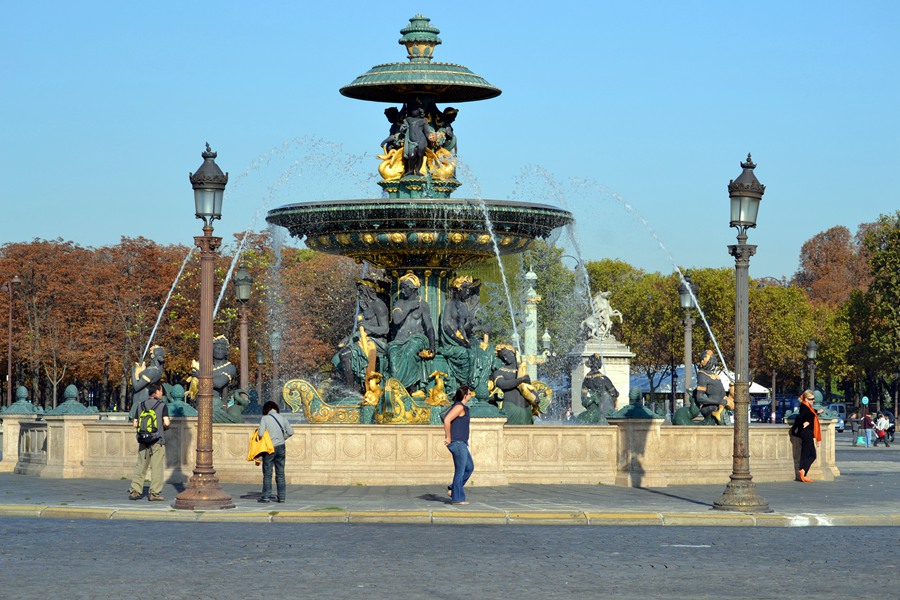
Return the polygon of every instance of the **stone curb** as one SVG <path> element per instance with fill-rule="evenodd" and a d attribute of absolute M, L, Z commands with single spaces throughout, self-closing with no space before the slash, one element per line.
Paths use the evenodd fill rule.
<path fill-rule="evenodd" d="M 876 515 L 860 514 L 748 514 L 729 512 L 718 513 L 578 512 L 448 510 L 421 511 L 417 510 L 361 510 L 357 511 L 327 510 L 248 512 L 218 511 L 181 511 L 168 508 L 159 510 L 31 505 L 0 505 L 0 517 L 124 520 L 145 520 L 186 522 L 285 523 L 373 523 L 396 524 L 508 525 L 671 526 L 792 527 L 841 526 L 867 527 L 872 526 L 900 526 L 900 513 Z"/>

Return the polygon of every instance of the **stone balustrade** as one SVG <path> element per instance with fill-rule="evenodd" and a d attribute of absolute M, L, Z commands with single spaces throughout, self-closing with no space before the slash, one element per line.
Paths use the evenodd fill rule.
<path fill-rule="evenodd" d="M 514 484 L 596 484 L 651 487 L 687 484 L 727 483 L 732 467 L 733 429 L 729 427 L 673 427 L 654 419 L 619 419 L 609 426 L 566 425 L 506 426 L 503 419 L 473 419 L 470 443 L 476 467 L 471 483 L 486 486 Z M 443 429 L 429 425 L 302 425 L 295 425 L 295 435 L 287 441 L 286 477 L 289 484 L 340 485 L 397 485 L 446 484 L 452 476 L 452 460 L 443 443 Z M 133 428 L 127 421 L 107 419 L 100 415 L 3 415 L 3 454 L 0 471 L 45 477 L 118 479 L 131 477 L 137 451 Z M 754 425 L 750 427 L 751 474 L 756 482 L 793 480 L 799 451 L 798 442 L 788 435 L 788 426 Z M 260 468 L 246 460 L 249 435 L 256 425 L 215 423 L 213 430 L 213 464 L 221 481 L 259 483 Z M 190 478 L 196 458 L 196 418 L 175 418 L 167 433 L 167 480 L 178 483 Z M 827 482 L 840 474 L 835 461 L 835 422 L 822 420 L 823 443 L 809 476 Z"/>

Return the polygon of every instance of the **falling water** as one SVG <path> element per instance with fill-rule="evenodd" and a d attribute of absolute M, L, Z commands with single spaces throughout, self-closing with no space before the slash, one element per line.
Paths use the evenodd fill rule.
<path fill-rule="evenodd" d="M 352 337 L 356 331 L 357 324 L 359 320 L 360 306 L 359 301 L 359 297 L 357 296 L 354 319 L 350 329 L 350 337 Z M 363 279 L 365 278 L 368 272 L 369 267 L 369 263 L 365 260 L 363 263 L 363 271 L 361 277 Z"/>
<path fill-rule="evenodd" d="M 640 223 L 641 223 L 651 236 L 657 243 L 679 276 L 682 283 L 685 283 L 685 278 L 683 273 L 669 251 L 650 224 L 636 211 L 632 205 L 624 200 L 618 194 L 611 192 L 607 194 L 624 208 Z M 727 373 L 727 364 L 722 354 L 721 349 L 715 336 L 710 326 L 705 314 L 692 290 L 687 285 L 695 305 L 719 357 L 721 364 Z"/>
<path fill-rule="evenodd" d="M 471 172 L 469 168 L 459 161 L 457 162 L 457 170 L 464 170 L 465 174 L 465 179 L 473 186 L 473 195 L 479 204 L 482 211 L 487 229 L 491 239 L 496 259 L 499 266 L 501 278 L 503 284 L 512 325 L 513 331 L 513 339 L 516 345 L 517 352 L 521 355 L 520 340 L 517 328 L 510 289 L 501 257 L 493 226 L 486 204 L 483 200 L 477 180 Z"/>
<path fill-rule="evenodd" d="M 577 220 L 566 225 L 566 231 L 577 261 L 575 269 L 577 276 L 581 278 L 581 285 L 577 286 L 582 290 L 581 299 L 584 304 L 586 313 L 590 313 L 596 322 L 600 322 L 591 296 L 590 281 L 576 231 Z M 538 176 L 549 188 L 550 203 L 562 208 L 568 209 L 568 199 L 562 185 L 545 169 L 539 165 L 530 167 L 530 171 Z M 534 201 L 534 198 L 524 197 L 518 198 L 522 195 L 527 195 L 526 191 L 519 191 L 525 187 L 523 178 L 519 177 L 516 182 L 517 189 L 513 193 L 513 197 L 525 201 Z M 602 362 L 604 361 L 602 344 L 598 344 Z"/>
<path fill-rule="evenodd" d="M 168 302 L 182 274 L 185 267 L 195 248 L 196 247 L 191 247 L 182 264 L 163 304 L 161 308 L 154 326 L 149 337 L 147 344 L 141 357 L 141 362 L 143 362 L 149 349 Z"/>
<path fill-rule="evenodd" d="M 619 195 L 593 180 L 587 179 L 573 179 L 571 183 L 572 187 L 588 190 L 610 198 L 619 205 L 646 230 L 659 247 L 674 269 L 678 274 L 680 280 L 684 282 L 684 275 L 673 257 L 648 221 L 629 203 Z M 563 208 L 567 208 L 568 201 L 561 185 L 541 166 L 532 166 L 527 170 L 538 177 L 548 186 L 557 205 Z M 706 330 L 715 348 L 723 367 L 727 371 L 727 364 L 722 354 L 721 349 L 702 308 L 691 290 L 692 296 Z M 574 228 L 570 228 L 570 234 L 572 243 L 581 263 L 582 258 Z M 584 275 L 588 277 L 585 270 Z"/>
<path fill-rule="evenodd" d="M 256 158 L 244 171 L 240 173 L 226 190 L 229 200 L 236 195 L 241 199 L 242 188 L 252 175 L 271 165 L 275 160 L 287 157 L 289 153 L 302 152 L 302 157 L 291 160 L 289 164 L 267 189 L 239 243 L 238 247 L 233 256 L 214 308 L 213 315 L 217 314 L 227 289 L 227 285 L 231 278 L 242 253 L 249 233 L 255 231 L 262 215 L 267 213 L 274 198 L 278 197 L 282 191 L 300 179 L 319 181 L 330 178 L 322 177 L 323 173 L 341 173 L 341 181 L 351 180 L 359 191 L 366 189 L 375 175 L 359 176 L 362 170 L 356 167 L 362 162 L 368 159 L 368 155 L 351 155 L 344 152 L 340 144 L 304 136 L 288 140 Z M 314 175 L 304 178 L 304 169 L 314 166 Z"/>

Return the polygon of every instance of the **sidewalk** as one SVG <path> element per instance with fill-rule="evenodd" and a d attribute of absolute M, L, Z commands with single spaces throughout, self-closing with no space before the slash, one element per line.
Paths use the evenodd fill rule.
<path fill-rule="evenodd" d="M 168 483 L 163 489 L 166 502 L 131 501 L 127 499 L 128 480 L 47 479 L 0 473 L 0 516 L 224 522 L 262 522 L 484 524 L 654 525 L 729 526 L 852 526 L 900 525 L 900 448 L 853 448 L 847 441 L 839 446 L 836 457 L 842 474 L 835 482 L 806 484 L 791 482 L 757 484 L 757 492 L 768 501 L 772 513 L 748 514 L 712 510 L 712 504 L 720 498 L 726 485 L 673 486 L 655 489 L 606 486 L 546 485 L 515 485 L 500 487 L 467 487 L 468 507 L 449 506 L 445 488 L 438 486 L 289 486 L 285 504 L 258 504 L 260 485 L 223 484 L 223 489 L 232 496 L 236 509 L 209 511 L 176 511 L 170 507 L 180 489 Z"/>

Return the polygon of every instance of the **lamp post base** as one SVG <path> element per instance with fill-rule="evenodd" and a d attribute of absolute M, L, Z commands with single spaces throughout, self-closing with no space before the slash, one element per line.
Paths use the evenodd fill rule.
<path fill-rule="evenodd" d="M 769 507 L 768 502 L 757 493 L 755 485 L 751 480 L 736 480 L 732 479 L 726 486 L 726 488 L 721 498 L 713 504 L 713 509 L 750 513 L 765 513 L 774 512 Z"/>
<path fill-rule="evenodd" d="M 188 488 L 177 496 L 171 508 L 183 510 L 211 510 L 236 508 L 231 496 L 222 490 L 217 477 L 208 475 L 195 475 L 190 478 Z"/>

